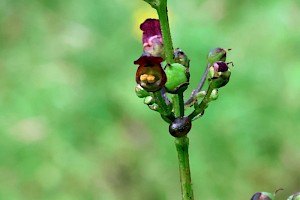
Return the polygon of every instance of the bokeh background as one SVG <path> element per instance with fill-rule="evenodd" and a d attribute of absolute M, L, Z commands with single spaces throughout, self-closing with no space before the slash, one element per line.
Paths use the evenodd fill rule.
<path fill-rule="evenodd" d="M 141 0 L 130 1 L 116 0 L 71 0 L 67 1 L 51 0 L 0 0 L 0 199 L 11 200 L 140 200 L 181 200 L 177 159 L 173 138 L 168 133 L 168 126 L 158 114 L 148 109 L 134 93 L 136 67 L 132 62 L 142 54 L 141 35 L 139 24 L 149 17 L 156 17 L 155 11 Z M 300 191 L 300 42 L 300 2 L 291 0 L 242 1 L 232 0 L 195 0 L 177 1 L 169 0 L 170 20 L 174 46 L 183 49 L 191 59 L 191 83 L 187 95 L 195 88 L 204 70 L 206 56 L 209 50 L 215 47 L 233 48 L 227 59 L 234 62 L 231 81 L 226 87 L 221 89 L 218 101 L 211 103 L 203 118 L 194 122 L 190 137 L 190 158 L 195 198 L 213 200 L 249 199 L 257 191 L 274 191 L 279 188 L 285 188 L 278 195 L 278 199 L 286 199 L 288 195 Z"/>

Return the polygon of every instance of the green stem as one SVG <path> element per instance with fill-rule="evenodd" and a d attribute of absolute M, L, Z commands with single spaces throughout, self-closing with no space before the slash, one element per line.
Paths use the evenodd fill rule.
<path fill-rule="evenodd" d="M 157 12 L 159 17 L 162 34 L 164 45 L 164 47 L 166 58 L 167 63 L 171 64 L 174 63 L 173 54 L 174 53 L 173 48 L 172 40 L 170 30 L 168 17 L 167 4 L 167 0 L 161 0 L 161 2 L 157 9 Z"/>
<path fill-rule="evenodd" d="M 173 100 L 173 104 L 174 114 L 176 118 L 179 117 L 185 116 L 184 115 L 184 108 L 183 95 L 182 93 L 180 94 L 174 94 L 172 100 Z"/>
<path fill-rule="evenodd" d="M 193 194 L 189 162 L 188 147 L 189 141 L 188 137 L 184 136 L 185 137 L 177 138 L 175 139 L 175 143 L 178 154 L 179 163 L 180 179 L 181 184 L 182 200 L 194 200 Z M 161 0 L 159 5 L 156 9 L 159 17 L 162 34 L 166 59 L 166 63 L 170 64 L 174 63 L 173 53 L 174 53 L 172 41 L 169 24 L 168 17 L 167 4 L 167 0 Z M 184 106 L 183 93 L 173 95 L 173 105 L 175 117 L 180 117 L 184 116 Z"/>
<path fill-rule="evenodd" d="M 191 180 L 191 176 L 189 162 L 189 156 L 188 151 L 189 141 L 188 137 L 184 136 L 184 137 L 177 138 L 175 139 L 175 143 L 178 155 L 179 165 L 180 176 L 181 186 L 182 196 L 182 200 L 194 200 L 192 186 Z"/>
<path fill-rule="evenodd" d="M 205 96 L 198 107 L 189 115 L 189 117 L 191 120 L 198 115 L 203 112 L 203 111 L 207 106 L 207 105 L 209 102 L 209 98 L 214 88 L 209 85 L 207 92 Z"/>
<path fill-rule="evenodd" d="M 158 92 L 154 92 L 153 95 L 155 99 L 155 100 L 159 106 L 159 107 L 161 110 L 162 111 L 161 114 L 165 116 L 169 116 L 171 114 L 171 110 L 170 106 L 167 105 L 166 102 L 161 93 L 161 91 L 156 91 Z"/>

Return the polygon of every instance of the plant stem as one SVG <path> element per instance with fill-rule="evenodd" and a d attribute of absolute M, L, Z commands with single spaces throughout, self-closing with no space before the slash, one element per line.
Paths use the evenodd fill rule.
<path fill-rule="evenodd" d="M 184 136 L 185 137 L 176 138 L 175 143 L 178 154 L 179 165 L 180 177 L 182 197 L 182 200 L 194 200 L 193 194 L 189 162 L 188 147 L 189 141 L 188 137 Z M 156 9 L 159 17 L 162 34 L 166 59 L 166 63 L 170 64 L 174 63 L 173 53 L 174 53 L 172 41 L 169 24 L 168 17 L 167 4 L 167 0 L 161 0 L 159 5 Z M 184 106 L 183 93 L 173 95 L 173 105 L 174 113 L 175 117 L 180 117 L 184 116 Z"/>
<path fill-rule="evenodd" d="M 192 186 L 191 180 L 191 176 L 189 162 L 189 158 L 188 149 L 189 141 L 188 137 L 184 136 L 185 137 L 176 138 L 175 141 L 176 149 L 178 154 L 179 166 L 180 177 L 181 185 L 182 196 L 182 200 L 194 200 Z"/>
<path fill-rule="evenodd" d="M 196 90 L 193 90 L 193 91 L 190 97 L 185 103 L 185 105 L 189 105 L 190 104 L 195 100 L 194 98 L 197 93 L 200 92 L 200 91 L 202 88 L 204 84 L 209 70 L 210 64 L 208 64 L 202 77 L 198 86 Z"/>
<path fill-rule="evenodd" d="M 209 103 L 209 98 L 214 88 L 209 85 L 207 92 L 205 96 L 198 107 L 189 115 L 189 117 L 192 121 L 193 119 L 193 118 L 197 116 L 198 114 L 202 113 L 202 111 L 206 108 L 208 103 Z"/>
<path fill-rule="evenodd" d="M 165 116 L 169 116 L 171 114 L 171 110 L 170 106 L 167 105 L 166 102 L 165 98 L 162 95 L 161 91 L 158 91 L 153 93 L 154 97 L 162 112 L 160 113 L 163 114 Z"/>
<path fill-rule="evenodd" d="M 164 47 L 166 58 L 167 63 L 171 64 L 174 63 L 173 54 L 173 46 L 172 41 L 169 24 L 167 6 L 167 0 L 161 0 L 161 4 L 158 6 L 157 11 L 159 17 L 162 34 L 164 45 Z"/>
<path fill-rule="evenodd" d="M 173 100 L 173 104 L 174 112 L 175 117 L 180 117 L 184 116 L 184 106 L 183 97 L 183 93 L 178 93 L 180 94 L 174 94 L 172 100 Z"/>

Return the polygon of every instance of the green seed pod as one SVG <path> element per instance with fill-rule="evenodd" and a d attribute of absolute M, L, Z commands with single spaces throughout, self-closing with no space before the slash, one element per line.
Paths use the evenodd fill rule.
<path fill-rule="evenodd" d="M 207 60 L 208 64 L 210 64 L 210 65 L 214 63 L 214 62 L 221 61 L 225 62 L 226 60 L 226 55 L 229 50 L 231 50 L 231 49 L 215 48 L 211 50 L 208 55 Z"/>
<path fill-rule="evenodd" d="M 287 198 L 289 199 L 286 200 L 300 200 L 300 192 L 297 192 L 299 193 L 294 194 Z"/>
<path fill-rule="evenodd" d="M 165 72 L 167 77 L 167 81 L 165 85 L 166 88 L 168 92 L 173 93 L 182 92 L 186 89 L 188 84 L 189 84 L 187 75 L 186 74 L 186 68 L 182 65 L 178 63 L 173 63 L 173 64 L 166 66 Z"/>
<path fill-rule="evenodd" d="M 144 98 L 145 97 L 150 96 L 150 93 L 145 90 L 138 84 L 137 84 L 135 88 L 136 95 L 140 98 Z"/>
<path fill-rule="evenodd" d="M 180 117 L 175 119 L 169 126 L 169 130 L 170 134 L 174 137 L 182 137 L 188 134 L 188 133 L 191 129 L 192 124 L 190 119 L 188 117 L 184 116 L 185 117 Z"/>
<path fill-rule="evenodd" d="M 267 192 L 258 192 L 254 194 L 250 200 L 275 200 L 275 195 L 271 193 Z"/>

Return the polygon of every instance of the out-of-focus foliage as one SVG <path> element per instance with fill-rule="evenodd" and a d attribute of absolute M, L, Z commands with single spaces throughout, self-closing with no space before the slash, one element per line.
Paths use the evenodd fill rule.
<path fill-rule="evenodd" d="M 77 0 L 64 1 L 52 0 L 1 0 L 0 6 L 0 199 L 17 200 L 82 200 L 165 200 L 180 199 L 180 190 L 177 159 L 173 138 L 168 134 L 168 126 L 157 113 L 149 110 L 134 93 L 136 67 L 133 62 L 142 52 L 139 23 L 148 17 L 154 17 L 152 8 L 142 1 L 100 0 L 83 1 Z M 299 101 L 300 95 L 300 5 L 298 1 L 288 0 L 251 1 L 223 0 L 189 0 L 183 1 L 169 0 L 171 27 L 175 46 L 184 50 L 191 60 L 191 85 L 188 91 L 196 86 L 204 70 L 206 54 L 214 47 L 232 48 L 227 60 L 235 62 L 230 83 L 221 89 L 218 101 L 211 103 L 203 118 L 194 122 L 190 137 L 190 153 L 192 176 L 196 199 L 224 200 L 239 199 L 249 199 L 256 191 L 274 191 L 279 188 L 285 188 L 278 195 L 280 200 L 299 190 L 300 180 L 300 105 Z"/>

